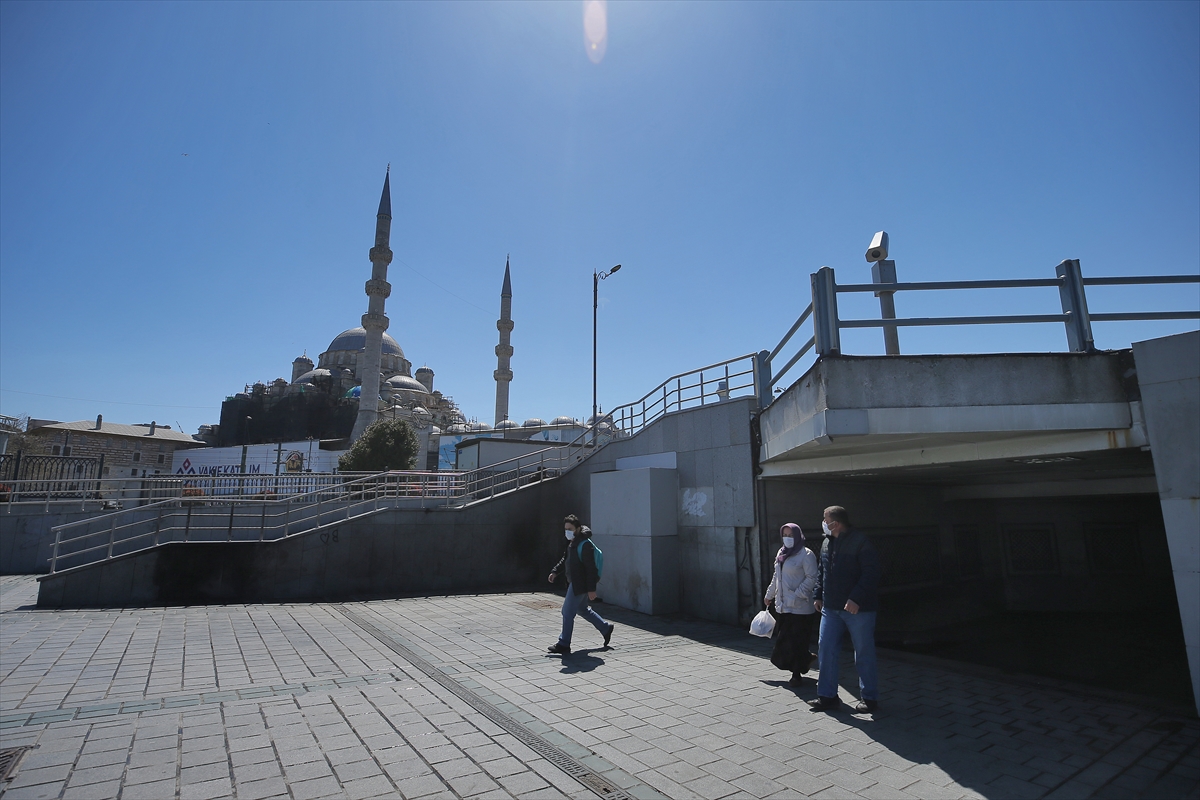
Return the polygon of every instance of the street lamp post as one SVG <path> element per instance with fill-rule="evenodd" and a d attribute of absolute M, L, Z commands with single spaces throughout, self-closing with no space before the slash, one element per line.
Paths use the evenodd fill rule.
<path fill-rule="evenodd" d="M 589 423 L 595 424 L 598 411 L 597 404 L 597 320 L 598 298 L 598 286 L 600 282 L 621 269 L 621 265 L 619 264 L 605 272 L 594 272 L 593 278 L 593 397 L 592 418 Z"/>

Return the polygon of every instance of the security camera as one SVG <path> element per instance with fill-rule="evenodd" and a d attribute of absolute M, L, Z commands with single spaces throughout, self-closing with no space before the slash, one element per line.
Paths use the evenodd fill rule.
<path fill-rule="evenodd" d="M 885 230 L 875 233 L 865 254 L 865 257 L 868 262 L 878 262 L 888 259 L 889 242 L 888 235 Z"/>

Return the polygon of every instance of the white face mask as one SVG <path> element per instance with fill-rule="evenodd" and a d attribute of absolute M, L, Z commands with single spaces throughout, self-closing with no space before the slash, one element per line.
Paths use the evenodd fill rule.
<path fill-rule="evenodd" d="M 822 529 L 825 536 L 832 536 L 831 532 L 827 522 L 822 521 Z"/>
<path fill-rule="evenodd" d="M 574 539 L 574 531 L 568 529 L 564 529 L 565 538 L 569 541 Z"/>
<path fill-rule="evenodd" d="M 782 539 L 785 549 L 791 549 L 794 545 L 795 541 L 794 537 L 783 537 Z"/>

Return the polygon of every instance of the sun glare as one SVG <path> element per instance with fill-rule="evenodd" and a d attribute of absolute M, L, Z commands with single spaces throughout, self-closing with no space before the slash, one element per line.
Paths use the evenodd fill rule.
<path fill-rule="evenodd" d="M 601 62 L 605 54 L 607 43 L 607 5 L 606 0 L 583 0 L 583 19 L 585 50 L 590 61 L 597 64 Z"/>

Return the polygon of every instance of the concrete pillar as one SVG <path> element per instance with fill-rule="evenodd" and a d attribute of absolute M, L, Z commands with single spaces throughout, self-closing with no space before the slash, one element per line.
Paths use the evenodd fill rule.
<path fill-rule="evenodd" d="M 1200 712 L 1200 331 L 1133 343 L 1134 356 L 1166 532 L 1197 711 Z"/>
<path fill-rule="evenodd" d="M 605 554 L 604 571 L 598 592 L 607 603 L 649 614 L 666 614 L 678 611 L 680 595 L 680 553 L 677 520 L 677 506 L 679 487 L 678 473 L 675 469 L 644 468 L 595 473 L 591 477 L 591 524 L 594 542 Z"/>

